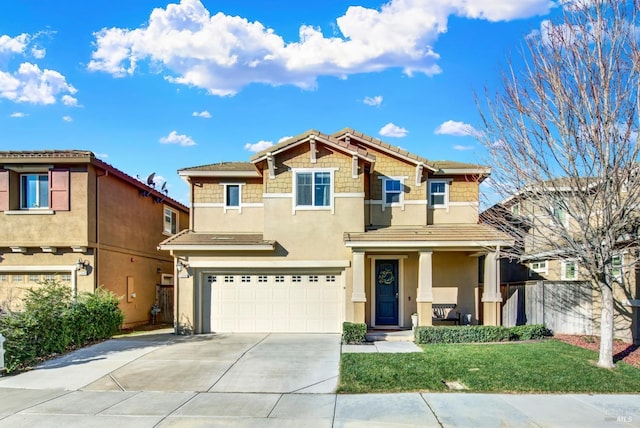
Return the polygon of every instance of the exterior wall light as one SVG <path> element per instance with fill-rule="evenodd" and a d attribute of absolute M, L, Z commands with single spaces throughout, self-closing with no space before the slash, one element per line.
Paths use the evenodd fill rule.
<path fill-rule="evenodd" d="M 82 260 L 80 257 L 76 263 L 76 268 L 78 272 L 79 275 L 87 275 L 90 264 L 91 263 L 87 260 Z"/>
<path fill-rule="evenodd" d="M 187 278 L 189 277 L 188 266 L 182 260 L 178 259 L 176 265 L 176 269 L 178 273 L 178 277 L 183 278 Z"/>

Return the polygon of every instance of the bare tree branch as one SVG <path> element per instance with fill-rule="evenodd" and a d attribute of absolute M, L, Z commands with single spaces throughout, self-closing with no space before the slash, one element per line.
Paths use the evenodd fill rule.
<path fill-rule="evenodd" d="M 538 35 L 526 37 L 521 66 L 509 61 L 503 72 L 501 86 L 495 94 L 485 89 L 486 104 L 478 102 L 485 130 L 480 137 L 489 154 L 494 190 L 503 201 L 484 213 L 483 220 L 516 237 L 516 245 L 507 256 L 518 257 L 540 253 L 578 260 L 581 267 L 601 296 L 601 342 L 599 366 L 613 367 L 612 348 L 615 298 L 621 304 L 616 287 L 628 287 L 628 281 L 618 275 L 618 267 L 611 262 L 626 249 L 632 256 L 626 262 L 635 265 L 637 255 L 640 197 L 639 138 L 639 85 L 640 65 L 638 17 L 639 0 L 591 0 L 564 2 L 561 17 L 549 22 Z M 517 216 L 510 208 L 518 203 Z"/>

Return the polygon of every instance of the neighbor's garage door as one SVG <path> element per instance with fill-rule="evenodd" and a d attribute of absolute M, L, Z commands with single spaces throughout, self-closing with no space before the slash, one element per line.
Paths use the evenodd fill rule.
<path fill-rule="evenodd" d="M 336 333 L 341 331 L 342 313 L 342 288 L 340 275 L 328 274 L 216 274 L 204 274 L 204 282 L 211 285 L 211 332 L 303 332 Z"/>

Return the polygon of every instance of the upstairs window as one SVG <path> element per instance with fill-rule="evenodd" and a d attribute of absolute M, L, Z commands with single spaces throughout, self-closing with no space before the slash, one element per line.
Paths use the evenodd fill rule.
<path fill-rule="evenodd" d="M 448 203 L 448 183 L 445 181 L 429 181 L 429 205 L 432 207 L 447 207 Z"/>
<path fill-rule="evenodd" d="M 20 209 L 42 209 L 49 208 L 49 178 L 48 174 L 23 174 L 20 181 L 21 185 L 20 192 Z"/>
<path fill-rule="evenodd" d="M 511 208 L 511 213 L 516 217 L 520 216 L 520 205 L 519 203 L 515 203 Z"/>
<path fill-rule="evenodd" d="M 240 185 L 234 184 L 226 184 L 225 187 L 225 207 L 240 207 Z"/>
<path fill-rule="evenodd" d="M 178 225 L 178 215 L 177 211 L 167 207 L 165 207 L 164 212 L 164 222 L 163 231 L 165 234 L 169 234 L 173 235 L 173 234 L 177 233 Z"/>
<path fill-rule="evenodd" d="M 542 274 L 546 274 L 548 273 L 547 262 L 546 260 L 541 260 L 543 261 L 538 261 L 530 263 L 529 267 L 531 271 L 537 273 Z"/>
<path fill-rule="evenodd" d="M 295 178 L 296 205 L 300 207 L 330 207 L 331 203 L 331 172 L 327 171 L 311 171 L 309 172 L 296 172 Z"/>
<path fill-rule="evenodd" d="M 622 256 L 620 255 L 614 255 L 611 259 L 611 275 L 618 279 L 620 279 L 622 275 Z"/>
<path fill-rule="evenodd" d="M 384 204 L 389 205 L 400 204 L 402 201 L 402 182 L 397 179 L 384 179 Z"/>
<path fill-rule="evenodd" d="M 565 207 L 562 202 L 558 201 L 554 204 L 553 209 L 553 215 L 558 223 L 565 226 L 568 224 L 567 221 L 567 213 Z"/>
<path fill-rule="evenodd" d="M 562 264 L 562 279 L 565 280 L 577 280 L 578 278 L 577 262 L 575 261 L 564 261 Z"/>

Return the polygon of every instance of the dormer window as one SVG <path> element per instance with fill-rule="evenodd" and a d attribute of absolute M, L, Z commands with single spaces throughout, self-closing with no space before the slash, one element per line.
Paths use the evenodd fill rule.
<path fill-rule="evenodd" d="M 20 209 L 49 209 L 49 178 L 48 174 L 22 174 L 20 181 L 21 185 L 20 194 Z"/>

